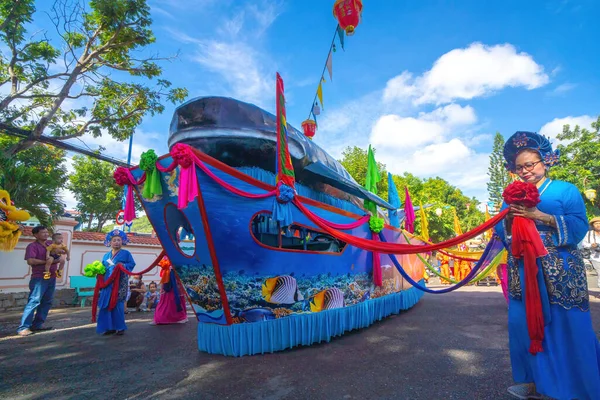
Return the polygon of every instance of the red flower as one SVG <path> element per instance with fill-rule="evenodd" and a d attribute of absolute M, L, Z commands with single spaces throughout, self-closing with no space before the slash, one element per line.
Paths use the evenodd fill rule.
<path fill-rule="evenodd" d="M 192 151 L 188 145 L 178 143 L 173 146 L 171 150 L 171 155 L 176 162 L 183 168 L 187 168 L 193 165 Z"/>
<path fill-rule="evenodd" d="M 129 177 L 127 169 L 124 167 L 118 167 L 115 171 L 113 175 L 115 181 L 119 186 L 123 186 L 129 184 Z"/>
<path fill-rule="evenodd" d="M 515 181 L 508 186 L 504 191 L 502 195 L 506 203 L 510 205 L 513 204 L 521 204 L 528 208 L 535 207 L 540 201 L 539 191 L 534 184 L 519 181 Z"/>

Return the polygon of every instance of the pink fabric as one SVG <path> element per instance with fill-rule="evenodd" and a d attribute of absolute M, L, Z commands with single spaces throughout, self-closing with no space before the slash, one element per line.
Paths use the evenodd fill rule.
<path fill-rule="evenodd" d="M 161 294 L 160 299 L 154 314 L 154 323 L 159 325 L 162 324 L 173 324 L 188 320 L 187 316 L 186 305 L 185 290 L 179 282 L 177 282 L 180 295 L 180 299 L 182 307 L 182 311 L 177 311 L 177 306 L 176 306 L 174 290 L 167 292 L 161 290 Z"/>
<path fill-rule="evenodd" d="M 380 254 L 375 251 L 372 252 L 373 260 L 372 264 L 373 266 L 373 284 L 381 288 L 382 284 L 382 278 L 381 261 Z M 372 231 L 372 241 L 379 241 L 379 234 Z"/>
<path fill-rule="evenodd" d="M 508 304 L 508 275 L 507 264 L 500 264 L 500 277 L 501 285 L 504 297 Z"/>
<path fill-rule="evenodd" d="M 185 208 L 189 202 L 193 201 L 198 195 L 198 184 L 195 165 L 192 164 L 191 166 L 187 167 L 180 166 L 179 188 L 178 203 L 178 208 L 181 209 Z"/>
<path fill-rule="evenodd" d="M 136 218 L 133 193 L 133 187 L 130 183 L 127 187 L 126 202 L 125 200 L 124 218 L 125 222 L 131 222 L 135 220 Z"/>
<path fill-rule="evenodd" d="M 175 160 L 173 160 L 171 164 L 169 166 L 165 167 L 162 166 L 158 160 L 156 163 L 156 167 L 159 171 L 164 173 L 168 173 L 174 170 L 177 166 L 177 164 Z"/>
<path fill-rule="evenodd" d="M 415 214 L 413 205 L 409 194 L 408 187 L 405 187 L 405 205 L 404 209 L 405 213 L 405 219 L 406 217 L 405 224 L 406 230 L 411 233 L 414 233 Z"/>

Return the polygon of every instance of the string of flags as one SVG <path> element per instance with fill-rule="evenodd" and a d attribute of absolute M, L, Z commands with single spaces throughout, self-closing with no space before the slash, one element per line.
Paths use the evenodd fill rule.
<path fill-rule="evenodd" d="M 323 92 L 323 85 L 326 81 L 324 76 L 327 69 L 330 83 L 333 79 L 333 53 L 337 52 L 336 39 L 344 52 L 345 50 L 345 36 L 349 36 L 353 35 L 356 28 L 361 21 L 362 7 L 362 0 L 336 0 L 333 7 L 333 15 L 338 21 L 321 75 L 314 98 L 312 102 L 308 117 L 301 125 L 306 136 L 311 140 L 316 133 L 317 127 L 317 118 L 324 109 Z"/>

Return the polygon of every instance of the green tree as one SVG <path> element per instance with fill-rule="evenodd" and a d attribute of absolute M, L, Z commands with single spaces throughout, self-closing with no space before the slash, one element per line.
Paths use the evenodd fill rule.
<path fill-rule="evenodd" d="M 53 221 L 64 213 L 64 205 L 61 198 L 60 190 L 68 180 L 66 166 L 64 162 L 65 152 L 42 144 L 37 144 L 11 157 L 2 157 L 2 151 L 16 144 L 17 139 L 4 136 L 0 136 L 0 187 L 8 191 L 16 206 L 26 210 L 40 221 L 42 225 L 53 226 Z"/>
<path fill-rule="evenodd" d="M 112 164 L 89 157 L 83 156 L 74 156 L 73 161 L 74 173 L 69 176 L 69 180 L 68 189 L 72 191 L 77 201 L 77 209 L 82 215 L 82 220 L 87 222 L 87 229 L 101 232 L 105 223 L 114 218 L 121 208 L 121 201 L 123 193 L 123 189 L 116 184 L 113 178 L 113 173 L 114 167 Z"/>
<path fill-rule="evenodd" d="M 364 187 L 366 179 L 368 160 L 368 150 L 355 146 L 352 147 L 348 146 L 342 153 L 342 159 L 339 161 L 342 165 L 359 184 Z M 377 163 L 381 178 L 377 185 L 378 196 L 387 201 L 388 191 L 388 186 L 386 166 L 382 163 L 378 162 Z M 376 156 L 376 150 L 374 147 L 373 152 Z"/>
<path fill-rule="evenodd" d="M 458 189 L 439 177 L 426 179 L 419 178 L 412 174 L 406 172 L 402 175 L 391 175 L 398 190 L 401 201 L 405 205 L 405 188 L 408 187 L 413 205 L 418 206 L 421 202 L 424 206 L 428 204 L 433 205 L 425 210 L 429 225 L 429 232 L 431 240 L 435 242 L 443 241 L 455 235 L 452 208 L 456 209 L 463 230 L 467 231 L 484 222 L 484 214 L 476 207 L 481 203 L 476 199 L 467 197 Z M 368 156 L 367 150 L 355 146 L 346 148 L 343 152 L 340 162 L 359 184 L 364 185 L 367 170 Z M 378 163 L 382 176 L 382 180 L 378 185 L 378 194 L 387 201 L 387 174 L 384 164 Z M 421 222 L 417 214 L 415 226 L 416 233 L 421 235 Z M 435 214 L 437 207 L 443 210 L 441 217 Z"/>
<path fill-rule="evenodd" d="M 561 153 L 560 158 L 560 163 L 556 166 L 550 169 L 550 177 L 552 178 L 569 182 L 577 186 L 582 193 L 587 189 L 591 188 L 600 191 L 600 115 L 596 122 L 592 123 L 592 129 L 590 130 L 576 126 L 572 130 L 569 125 L 565 125 L 562 132 L 556 137 L 563 142 L 557 146 Z M 593 203 L 586 198 L 585 201 L 589 217 L 600 215 L 600 209 L 598 206 L 598 199 Z M 584 178 L 586 183 L 584 188 Z"/>
<path fill-rule="evenodd" d="M 146 215 L 144 215 L 134 220 L 131 228 L 131 232 L 151 234 L 154 230 L 154 228 Z M 102 228 L 102 232 L 107 233 L 111 231 L 114 227 L 112 223 L 109 223 Z"/>
<path fill-rule="evenodd" d="M 503 152 L 505 141 L 502 135 L 498 131 L 495 135 L 492 152 L 490 156 L 490 164 L 488 168 L 488 172 L 489 180 L 487 184 L 487 188 L 489 197 L 489 201 L 496 205 L 501 205 L 503 200 L 502 195 L 504 190 L 511 182 L 510 174 L 504 165 L 504 159 Z"/>
<path fill-rule="evenodd" d="M 117 140 L 123 140 L 132 135 L 144 116 L 163 112 L 165 101 L 179 102 L 187 98 L 187 89 L 172 88 L 169 81 L 160 78 L 163 69 L 156 63 L 169 58 L 147 57 L 143 55 L 156 39 L 151 29 L 150 9 L 145 0 L 92 0 L 88 2 L 56 0 L 47 16 L 55 29 L 54 33 L 40 32 L 32 35 L 28 32 L 35 12 L 34 0 L 0 0 L 0 91 L 7 94 L 0 95 L 0 131 L 19 135 L 24 139 L 4 151 L 7 156 L 29 148 L 43 133 L 50 134 L 60 141 L 90 133 L 96 138 L 106 133 Z"/>

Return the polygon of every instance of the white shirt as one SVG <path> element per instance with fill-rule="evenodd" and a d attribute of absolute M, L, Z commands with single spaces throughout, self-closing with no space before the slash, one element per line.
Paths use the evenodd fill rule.
<path fill-rule="evenodd" d="M 593 230 L 590 230 L 586 235 L 581 243 L 583 248 L 590 249 L 592 248 L 592 244 L 596 243 L 599 246 L 595 248 L 597 249 L 592 249 L 591 258 L 595 260 L 600 260 L 600 233 Z"/>

